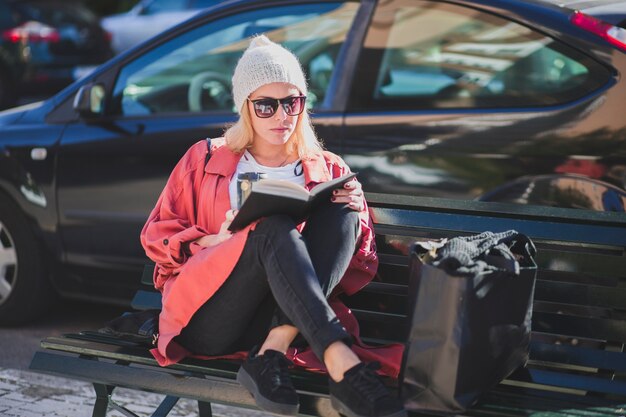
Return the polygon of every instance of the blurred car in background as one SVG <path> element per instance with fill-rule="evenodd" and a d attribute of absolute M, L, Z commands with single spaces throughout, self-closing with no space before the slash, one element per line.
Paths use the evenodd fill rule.
<path fill-rule="evenodd" d="M 626 185 L 626 40 L 624 0 L 589 2 L 575 10 L 557 0 L 397 0 L 371 1 L 253 0 L 221 3 L 112 60 L 48 100 L 0 113 L 0 324 L 29 319 L 46 305 L 52 288 L 64 296 L 111 302 L 128 302 L 137 288 L 145 257 L 138 235 L 176 162 L 193 143 L 204 138 L 222 136 L 226 124 L 236 121 L 231 92 L 231 73 L 252 35 L 262 32 L 295 52 L 308 75 L 309 97 L 315 128 L 327 148 L 341 155 L 356 173 L 367 194 L 378 193 L 391 200 L 398 195 L 411 196 L 423 209 L 435 211 L 442 207 L 477 207 L 486 218 L 531 203 L 558 226 L 559 220 L 602 223 L 605 232 L 624 237 Z M 616 264 L 616 276 L 625 268 Z"/>
<path fill-rule="evenodd" d="M 113 56 L 110 46 L 110 36 L 101 28 L 98 18 L 89 9 L 77 2 L 58 0 L 0 0 L 4 9 L 2 20 L 9 16 L 13 26 L 4 28 L 2 32 L 3 42 L 24 46 L 29 57 L 31 70 L 18 87 L 17 94 L 30 94 L 43 95 L 58 91 L 84 74 L 84 67 L 93 69 Z"/>
<path fill-rule="evenodd" d="M 220 2 L 220 0 L 141 0 L 129 12 L 104 17 L 101 24 L 112 36 L 112 48 L 116 54 L 120 53 L 185 20 L 202 10 Z"/>

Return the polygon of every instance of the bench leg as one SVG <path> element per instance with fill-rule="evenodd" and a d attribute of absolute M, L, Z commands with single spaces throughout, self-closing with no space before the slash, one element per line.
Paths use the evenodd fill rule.
<path fill-rule="evenodd" d="M 94 388 L 96 392 L 96 399 L 92 416 L 95 417 L 105 417 L 109 407 L 121 413 L 127 417 L 139 417 L 138 415 L 113 401 L 111 397 L 115 387 L 107 385 L 94 383 Z M 166 417 L 177 403 L 180 397 L 171 396 L 167 395 L 163 400 L 151 416 L 152 417 Z M 210 403 L 205 403 L 208 407 L 208 414 L 203 414 L 201 405 L 200 410 L 199 417 L 211 417 Z"/>
<path fill-rule="evenodd" d="M 93 383 L 96 394 L 96 400 L 94 406 L 92 417 L 105 417 L 109 406 L 110 397 L 113 391 L 114 387 L 106 385 Z"/>
<path fill-rule="evenodd" d="M 167 395 L 163 400 L 151 417 L 166 417 L 179 400 L 179 397 L 171 396 Z"/>
<path fill-rule="evenodd" d="M 93 383 L 96 394 L 96 399 L 92 416 L 95 417 L 105 417 L 109 408 L 111 408 L 121 413 L 127 417 L 139 417 L 139 416 L 112 400 L 112 394 L 115 387 L 113 386 L 103 384 Z"/>
<path fill-rule="evenodd" d="M 199 417 L 212 417 L 212 414 L 211 403 L 202 401 L 198 401 Z"/>
<path fill-rule="evenodd" d="M 109 404 L 110 407 L 127 417 L 139 417 L 139 416 L 131 411 L 120 405 L 111 400 Z"/>

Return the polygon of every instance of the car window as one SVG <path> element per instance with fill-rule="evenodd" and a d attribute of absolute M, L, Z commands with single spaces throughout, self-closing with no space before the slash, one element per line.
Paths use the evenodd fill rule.
<path fill-rule="evenodd" d="M 153 0 L 146 5 L 143 9 L 141 14 L 145 15 L 149 15 L 154 14 L 171 11 L 177 11 L 184 10 L 188 8 L 188 0 Z"/>
<path fill-rule="evenodd" d="M 271 39 L 287 47 L 297 55 L 307 74 L 309 87 L 308 105 L 313 108 L 319 106 L 324 99 L 339 50 L 346 36 L 358 7 L 358 3 L 326 3 L 322 5 L 305 5 L 269 8 L 247 12 L 217 20 L 181 35 L 149 52 L 122 68 L 114 89 L 114 105 L 119 113 L 130 116 L 171 112 L 234 111 L 231 93 L 231 77 L 237 62 L 253 35 L 264 33 Z"/>
<path fill-rule="evenodd" d="M 412 108 L 530 106 L 550 105 L 567 102 L 583 96 L 608 82 L 610 73 L 600 64 L 547 36 L 522 25 L 476 10 L 442 3 L 392 1 L 381 4 L 377 11 L 365 42 L 365 47 L 357 73 L 352 102 L 353 108 L 400 109 Z"/>

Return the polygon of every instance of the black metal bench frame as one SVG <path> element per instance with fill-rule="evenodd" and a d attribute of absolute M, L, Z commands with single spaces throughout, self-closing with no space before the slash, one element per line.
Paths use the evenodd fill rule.
<path fill-rule="evenodd" d="M 367 196 L 373 213 L 381 262 L 378 278 L 359 293 L 345 300 L 359 319 L 364 339 L 372 343 L 403 341 L 406 329 L 407 267 L 406 249 L 412 241 L 477 233 L 487 230 L 498 231 L 515 229 L 530 236 L 537 244 L 539 269 L 533 314 L 533 335 L 529 363 L 487 394 L 466 413 L 473 416 L 526 415 L 535 411 L 555 416 L 588 413 L 598 416 L 623 415 L 626 404 L 626 268 L 626 219 L 620 213 L 592 213 L 584 211 L 505 205 L 371 194 Z M 197 400 L 201 417 L 211 417 L 211 402 L 255 409 L 254 400 L 234 379 L 239 365 L 236 361 L 186 359 L 181 364 L 160 368 L 145 347 L 86 330 L 82 333 L 46 338 L 30 364 L 33 370 L 84 380 L 94 384 L 97 399 L 93 410 L 93 417 L 104 417 L 108 409 L 115 409 L 129 417 L 137 415 L 115 403 L 112 397 L 116 386 L 165 394 L 152 416 L 167 416 L 180 397 Z M 329 401 L 326 375 L 295 369 L 293 373 L 294 384 L 300 393 L 302 415 L 337 416 Z M 138 291 L 133 302 L 134 307 L 140 309 L 160 307 L 160 295 L 147 288 Z M 149 285 L 151 276 L 148 272 L 143 281 Z"/>

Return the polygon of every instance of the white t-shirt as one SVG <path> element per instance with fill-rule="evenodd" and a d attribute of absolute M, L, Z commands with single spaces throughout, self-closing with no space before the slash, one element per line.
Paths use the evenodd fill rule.
<path fill-rule="evenodd" d="M 230 181 L 229 188 L 229 193 L 231 209 L 237 209 L 237 177 L 239 173 L 253 172 L 262 173 L 266 173 L 268 179 L 285 180 L 304 187 L 305 183 L 302 164 L 301 160 L 297 160 L 292 163 L 279 167 L 269 167 L 259 164 L 250 153 L 246 150 L 242 156 L 238 164 L 235 172 Z"/>

